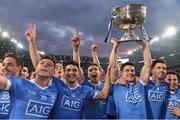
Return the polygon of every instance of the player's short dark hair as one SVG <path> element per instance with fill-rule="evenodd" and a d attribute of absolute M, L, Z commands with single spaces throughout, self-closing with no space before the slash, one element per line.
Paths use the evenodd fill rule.
<path fill-rule="evenodd" d="M 168 70 L 166 74 L 166 76 L 170 74 L 172 74 L 177 76 L 177 78 L 179 78 L 179 75 L 176 71 L 172 70 Z M 178 79 L 178 84 L 179 82 L 180 84 L 180 79 Z"/>
<path fill-rule="evenodd" d="M 18 56 L 12 52 L 9 52 L 5 54 L 3 58 L 3 60 L 8 57 L 11 57 L 15 59 L 17 67 L 18 66 L 24 66 L 24 63 L 21 57 L 19 56 Z"/>
<path fill-rule="evenodd" d="M 122 64 L 120 70 L 123 71 L 124 67 L 128 66 L 129 65 L 135 67 L 134 63 L 130 62 L 126 62 Z"/>
<path fill-rule="evenodd" d="M 161 63 L 166 64 L 165 60 L 163 59 L 155 59 L 152 64 L 152 68 L 154 68 L 157 63 Z"/>
<path fill-rule="evenodd" d="M 55 58 L 49 55 L 42 55 L 40 59 L 40 60 L 44 59 L 48 59 L 52 61 L 54 64 L 55 67 L 56 62 Z"/>
<path fill-rule="evenodd" d="M 88 69 L 90 66 L 97 66 L 97 67 L 99 66 L 95 63 L 91 63 L 88 65 Z"/>
<path fill-rule="evenodd" d="M 79 64 L 75 61 L 71 60 L 73 61 L 69 61 L 65 64 L 64 69 L 65 67 L 64 71 L 66 68 L 66 66 L 70 65 L 74 65 L 75 66 L 79 69 Z"/>

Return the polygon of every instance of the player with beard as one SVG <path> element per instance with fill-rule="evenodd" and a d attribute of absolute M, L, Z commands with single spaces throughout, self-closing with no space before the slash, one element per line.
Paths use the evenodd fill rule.
<path fill-rule="evenodd" d="M 165 80 L 168 84 L 169 90 L 168 89 L 167 101 L 168 99 L 167 104 L 167 108 L 166 115 L 165 119 L 179 119 L 180 117 L 180 90 L 178 86 L 178 73 L 174 71 L 171 70 L 167 72 L 166 75 Z"/>
<path fill-rule="evenodd" d="M 105 99 L 102 99 L 98 100 L 89 100 L 85 105 L 83 111 L 83 118 L 86 119 L 106 119 L 107 117 L 106 111 L 107 107 L 107 100 Z M 94 63 L 91 63 L 88 68 L 88 76 L 89 80 L 84 80 L 83 85 L 86 85 L 92 88 L 96 91 L 98 90 L 102 90 L 102 89 L 104 85 L 104 84 L 103 80 L 98 79 L 100 78 L 99 76 L 101 75 L 98 65 Z M 92 113 L 93 110 L 93 115 Z"/>
<path fill-rule="evenodd" d="M 166 68 L 167 68 L 164 60 L 162 59 L 157 59 L 153 61 L 152 68 L 152 80 L 150 80 L 146 88 L 147 92 L 147 115 L 149 119 L 163 119 L 165 118 L 166 108 L 166 95 L 168 90 L 168 86 L 164 79 L 166 74 Z"/>
<path fill-rule="evenodd" d="M 74 61 L 71 61 L 67 63 L 65 67 L 64 78 L 65 80 L 63 84 L 58 84 L 57 82 L 57 85 L 59 85 L 60 90 L 55 104 L 53 110 L 51 114 L 51 118 L 54 119 L 80 119 L 82 116 L 82 111 L 86 102 L 89 100 L 94 99 L 105 99 L 108 97 L 110 80 L 109 79 L 109 69 L 111 68 L 108 68 L 107 72 L 107 76 L 105 80 L 104 87 L 99 91 L 100 90 L 95 90 L 92 88 L 88 86 L 84 85 L 80 85 L 78 84 L 79 74 L 79 67 L 78 63 Z M 94 74 L 93 76 L 97 78 L 99 76 L 93 73 Z"/>
<path fill-rule="evenodd" d="M 136 80 L 135 73 L 135 68 L 133 63 L 131 62 L 129 62 L 123 63 L 120 69 L 121 71 L 121 75 L 122 79 L 127 82 L 127 86 L 126 84 L 125 86 L 118 83 L 114 84 L 114 86 L 112 87 L 113 91 L 112 89 L 113 98 L 115 106 L 116 107 L 112 106 L 108 109 L 115 109 L 115 116 L 118 118 L 116 119 L 145 119 L 147 118 L 146 111 L 145 91 L 145 88 L 149 80 L 150 73 L 151 69 L 151 64 L 152 64 L 151 60 L 151 56 L 148 45 L 145 39 L 143 38 L 136 42 L 141 45 L 143 52 L 144 65 L 141 69 L 140 78 L 140 80 Z M 119 40 L 117 43 L 117 45 L 118 47 L 121 43 Z M 113 75 L 116 73 L 113 74 L 113 71 L 116 72 L 116 70 L 111 69 L 114 70 L 110 73 Z M 118 67 L 116 66 L 112 67 L 115 69 Z M 114 111 L 114 110 L 107 110 L 110 111 Z M 113 112 L 109 112 L 109 114 L 111 113 Z"/>
<path fill-rule="evenodd" d="M 4 75 L 2 76 L 18 76 L 20 72 L 23 65 L 22 66 L 22 62 L 20 62 L 20 58 L 18 57 L 13 53 L 6 53 L 4 56 L 2 63 L 2 66 L 0 70 L 2 72 L 0 73 Z M 5 90 L 1 90 L 0 93 L 0 118 L 3 119 L 8 119 L 9 117 L 10 104 L 10 100 L 9 91 Z"/>

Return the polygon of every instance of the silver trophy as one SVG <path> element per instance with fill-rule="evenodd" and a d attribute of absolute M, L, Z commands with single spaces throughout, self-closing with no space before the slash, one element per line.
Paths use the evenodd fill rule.
<path fill-rule="evenodd" d="M 112 12 L 111 24 L 116 28 L 125 31 L 124 35 L 118 40 L 121 41 L 125 42 L 139 40 L 139 37 L 134 34 L 133 29 L 141 28 L 142 30 L 142 26 L 145 21 L 146 15 L 146 6 L 142 4 L 128 4 L 126 5 L 118 6 L 112 9 L 111 14 Z"/>

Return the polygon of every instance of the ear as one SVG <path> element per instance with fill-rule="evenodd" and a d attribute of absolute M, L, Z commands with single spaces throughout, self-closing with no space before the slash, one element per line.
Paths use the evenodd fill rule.
<path fill-rule="evenodd" d="M 18 74 L 20 73 L 23 67 L 22 66 L 18 66 L 17 68 Z"/>
<path fill-rule="evenodd" d="M 88 71 L 87 75 L 88 79 L 90 76 Z"/>
<path fill-rule="evenodd" d="M 151 69 L 151 74 L 155 73 L 154 72 L 154 68 Z"/>

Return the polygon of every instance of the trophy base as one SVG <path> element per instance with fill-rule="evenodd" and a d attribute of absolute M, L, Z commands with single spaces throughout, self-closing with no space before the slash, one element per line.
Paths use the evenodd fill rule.
<path fill-rule="evenodd" d="M 132 30 L 126 30 L 126 31 L 123 36 L 124 37 L 120 38 L 119 42 L 125 42 L 138 41 L 140 40 L 140 38 L 134 34 Z"/>

